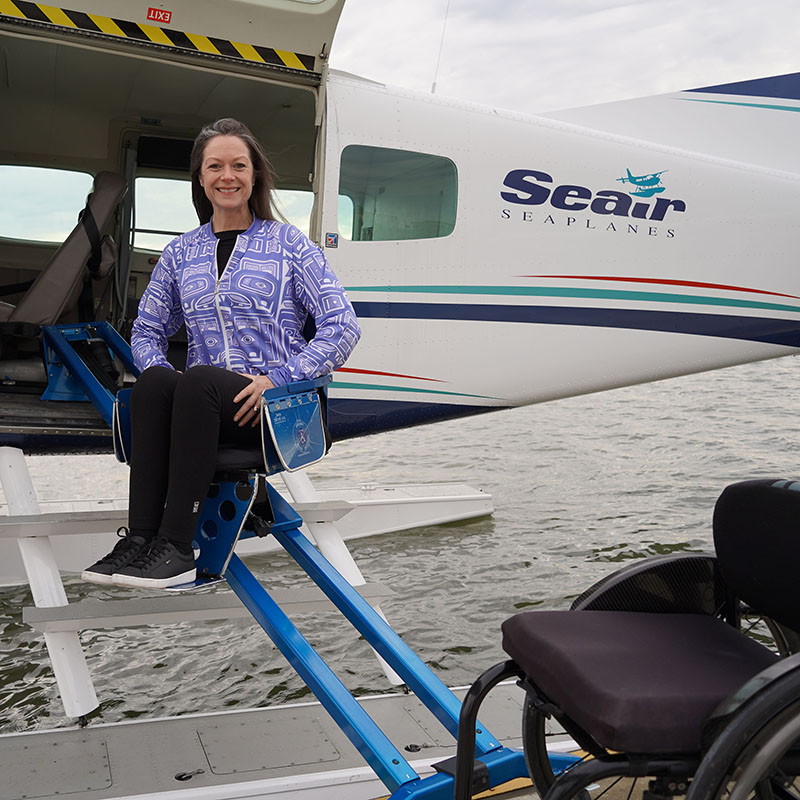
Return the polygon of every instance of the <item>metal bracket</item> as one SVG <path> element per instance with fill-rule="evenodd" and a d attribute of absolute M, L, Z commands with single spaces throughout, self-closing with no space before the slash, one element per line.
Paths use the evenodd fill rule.
<path fill-rule="evenodd" d="M 111 427 L 113 414 L 114 395 L 91 370 L 75 350 L 75 343 L 99 343 L 101 347 L 105 346 L 110 354 L 118 357 L 128 371 L 138 376 L 139 372 L 133 362 L 129 345 L 107 321 L 75 325 L 43 326 L 42 333 L 48 379 L 48 386 L 42 396 L 43 400 L 69 402 L 89 401 L 93 403 L 107 424 Z"/>

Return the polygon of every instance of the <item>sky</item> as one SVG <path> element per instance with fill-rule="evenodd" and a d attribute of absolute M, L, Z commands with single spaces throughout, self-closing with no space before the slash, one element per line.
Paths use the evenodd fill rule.
<path fill-rule="evenodd" d="M 435 76 L 437 95 L 530 113 L 536 113 L 800 71 L 800 2 L 794 0 L 507 0 L 407 0 L 391 3 L 381 0 L 346 0 L 331 52 L 331 67 L 406 88 L 430 92 Z"/>

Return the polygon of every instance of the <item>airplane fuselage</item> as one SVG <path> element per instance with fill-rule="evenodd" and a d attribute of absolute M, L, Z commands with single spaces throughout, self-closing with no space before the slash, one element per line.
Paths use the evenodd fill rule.
<path fill-rule="evenodd" d="M 128 183 L 127 201 L 119 212 L 117 241 L 123 243 L 113 287 L 95 293 L 95 314 L 126 331 L 161 248 L 146 237 L 183 231 L 196 222 L 169 222 L 175 204 L 189 204 L 186 155 L 199 126 L 215 117 L 234 116 L 247 121 L 275 161 L 279 190 L 307 198 L 297 223 L 319 244 L 348 292 L 363 326 L 362 342 L 331 385 L 331 429 L 340 438 L 558 398 L 798 352 L 800 345 L 800 275 L 796 267 L 800 166 L 795 145 L 800 117 L 767 104 L 743 103 L 736 86 L 693 91 L 540 118 L 438 98 L 330 71 L 320 54 L 331 32 L 328 18 L 315 45 L 305 27 L 293 47 L 274 51 L 259 45 L 268 28 L 238 27 L 236 17 L 219 17 L 214 39 L 199 37 L 204 19 L 188 1 L 179 0 L 169 21 L 116 25 L 131 10 L 120 2 L 85 1 L 86 10 L 109 15 L 102 31 L 78 30 L 84 17 L 67 15 L 77 28 L 28 18 L 0 13 L 0 41 L 8 71 L 0 97 L 16 118 L 0 135 L 0 167 L 120 172 Z M 0 276 L 5 285 L 34 279 L 59 242 L 0 230 Z M 0 443 L 59 448 L 68 418 L 50 410 L 35 424 L 19 416 L 0 426 Z M 800 110 L 797 82 L 781 82 L 785 107 Z M 80 92 L 82 74 L 99 76 L 94 92 Z M 96 430 L 90 449 L 108 449 L 109 439 Z M 6 388 L 28 384 L 7 370 Z M 163 199 L 175 183 L 176 201 Z M 722 125 L 731 136 L 712 135 Z"/>

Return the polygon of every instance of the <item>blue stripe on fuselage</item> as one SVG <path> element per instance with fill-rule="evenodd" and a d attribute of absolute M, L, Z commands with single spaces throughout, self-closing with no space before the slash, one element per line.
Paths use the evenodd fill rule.
<path fill-rule="evenodd" d="M 701 92 L 758 97 L 765 97 L 800 100 L 800 73 L 792 73 L 783 75 L 745 81 L 741 82 L 705 87 L 689 90 L 693 92 Z"/>
<path fill-rule="evenodd" d="M 501 410 L 509 406 L 480 406 L 409 401 L 344 398 L 335 397 L 335 389 L 328 401 L 328 424 L 331 435 L 334 441 L 414 426 L 426 423 L 474 415 L 492 411 Z"/>
<path fill-rule="evenodd" d="M 800 348 L 800 320 L 761 317 L 650 310 L 519 305 L 361 302 L 352 303 L 359 318 L 455 320 L 560 325 L 633 329 L 717 337 L 759 342 Z"/>

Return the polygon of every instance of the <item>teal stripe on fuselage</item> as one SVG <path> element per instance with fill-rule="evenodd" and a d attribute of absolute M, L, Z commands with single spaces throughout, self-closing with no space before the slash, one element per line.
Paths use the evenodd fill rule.
<path fill-rule="evenodd" d="M 390 391 L 414 393 L 418 393 L 432 395 L 442 395 L 458 397 L 468 397 L 472 398 L 496 400 L 501 399 L 494 396 L 488 396 L 429 389 L 381 385 L 377 384 L 369 384 L 341 381 L 335 378 L 331 385 L 331 389 L 351 389 L 381 391 Z"/>
<path fill-rule="evenodd" d="M 585 288 L 490 286 L 452 286 L 440 285 L 436 286 L 413 285 L 409 286 L 346 286 L 348 292 L 360 291 L 397 293 L 527 296 L 622 300 L 720 306 L 791 312 L 800 313 L 800 305 L 793 305 L 741 299 L 671 293 Z"/>
<path fill-rule="evenodd" d="M 773 110 L 796 112 L 800 112 L 800 107 L 796 106 L 787 106 L 771 104 L 735 101 L 712 100 L 696 98 L 678 98 L 686 101 L 693 102 L 739 106 Z"/>

